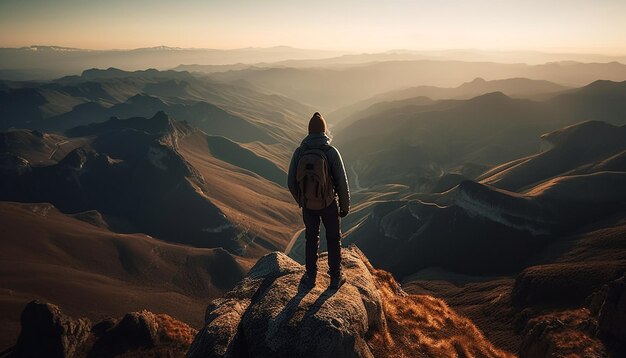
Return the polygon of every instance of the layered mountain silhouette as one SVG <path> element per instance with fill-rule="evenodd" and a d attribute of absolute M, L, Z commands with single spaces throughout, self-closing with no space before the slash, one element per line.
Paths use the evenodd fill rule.
<path fill-rule="evenodd" d="M 79 73 L 86 68 L 105 68 L 111 66 L 132 69 L 144 69 L 151 66 L 159 68 L 171 68 L 181 64 L 206 63 L 221 65 L 244 62 L 248 64 L 262 62 L 273 62 L 291 59 L 304 59 L 333 57 L 341 54 L 341 52 L 331 51 L 300 49 L 287 46 L 279 46 L 263 48 L 213 49 L 185 48 L 162 46 L 124 50 L 95 50 L 42 45 L 0 49 L 0 56 L 3 60 L 0 75 L 4 78 L 15 80 L 50 79 L 69 74 Z"/>
<path fill-rule="evenodd" d="M 501 92 L 510 97 L 538 99 L 565 91 L 567 87 L 543 80 L 533 80 L 525 78 L 515 78 L 487 81 L 482 78 L 478 77 L 457 87 L 447 88 L 432 86 L 421 86 L 405 88 L 379 94 L 369 98 L 339 109 L 329 114 L 329 118 L 338 125 L 333 129 L 344 128 L 356 120 L 366 115 L 370 116 L 390 108 L 396 108 L 411 104 L 428 104 L 425 98 L 434 100 L 449 99 L 466 99 L 488 93 Z"/>
<path fill-rule="evenodd" d="M 430 60 L 398 60 L 363 63 L 344 67 L 315 66 L 300 68 L 294 66 L 278 67 L 259 67 L 208 74 L 212 78 L 227 82 L 244 80 L 258 86 L 286 95 L 304 103 L 315 103 L 322 111 L 332 111 L 344 106 L 379 94 L 404 88 L 425 85 L 441 87 L 454 87 L 479 77 L 488 80 L 519 78 L 549 81 L 565 86 L 581 87 L 598 79 L 618 81 L 626 81 L 626 66 L 618 62 L 602 63 L 555 62 L 538 65 L 493 63 L 489 62 L 440 61 Z"/>
<path fill-rule="evenodd" d="M 435 186 L 437 178 L 446 173 L 457 173 L 472 179 L 483 169 L 535 153 L 542 147 L 540 135 L 568 125 L 587 120 L 602 120 L 615 125 L 623 125 L 626 99 L 623 93 L 626 83 L 599 81 L 579 89 L 543 102 L 511 98 L 498 92 L 460 101 L 441 100 L 432 104 L 400 106 L 356 120 L 335 134 L 336 143 L 341 148 L 348 162 L 352 164 L 362 187 L 383 183 L 401 183 L 416 187 L 422 192 L 427 186 Z"/>
<path fill-rule="evenodd" d="M 7 82 L 5 88 L 0 89 L 0 129 L 23 128 L 62 132 L 76 126 L 105 121 L 112 117 L 124 118 L 141 116 L 150 117 L 159 111 L 164 111 L 180 120 L 185 120 L 209 134 L 225 136 L 235 141 L 264 143 L 270 145 L 279 145 L 276 151 L 285 152 L 284 145 L 292 146 L 303 134 L 304 119 L 312 113 L 313 109 L 285 97 L 258 91 L 252 87 L 240 84 L 235 85 L 220 83 L 184 72 L 148 70 L 131 72 L 110 68 L 106 70 L 85 70 L 81 76 L 69 76 L 48 83 L 18 82 Z"/>

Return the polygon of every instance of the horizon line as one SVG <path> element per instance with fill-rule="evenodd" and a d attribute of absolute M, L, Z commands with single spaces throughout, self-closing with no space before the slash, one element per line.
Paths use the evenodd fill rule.
<path fill-rule="evenodd" d="M 347 49 L 315 48 L 299 47 L 290 45 L 256 46 L 231 47 L 227 48 L 213 47 L 185 47 L 162 45 L 122 48 L 108 48 L 98 49 L 83 47 L 78 47 L 55 45 L 32 44 L 20 46 L 4 46 L 0 45 L 0 49 L 4 50 L 13 49 L 23 49 L 46 48 L 65 50 L 97 52 L 116 51 L 122 52 L 126 51 L 167 49 L 175 51 L 194 50 L 234 51 L 238 50 L 259 49 L 277 49 L 282 48 L 298 50 L 342 53 L 345 55 L 352 55 L 394 53 L 405 51 L 412 52 L 436 52 L 459 51 L 469 51 L 499 53 L 529 53 L 550 54 L 573 55 L 591 55 L 611 57 L 617 57 L 626 56 L 626 51 L 619 53 L 610 53 L 598 51 L 591 49 L 587 50 L 583 50 L 575 48 L 544 48 L 522 49 L 499 49 L 470 47 L 466 48 L 445 47 L 437 48 L 423 48 L 419 49 L 413 48 L 366 49 Z"/>

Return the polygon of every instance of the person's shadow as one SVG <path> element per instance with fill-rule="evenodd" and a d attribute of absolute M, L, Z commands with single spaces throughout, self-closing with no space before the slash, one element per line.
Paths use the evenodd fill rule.
<path fill-rule="evenodd" d="M 291 298 L 289 302 L 285 305 L 283 309 L 276 317 L 277 320 L 289 322 L 298 309 L 298 307 L 302 301 L 314 287 L 306 285 L 305 275 L 304 274 L 299 283 L 298 290 L 295 296 Z M 327 300 L 332 297 L 336 290 L 329 287 L 328 286 L 308 308 L 303 318 L 316 314 Z"/>

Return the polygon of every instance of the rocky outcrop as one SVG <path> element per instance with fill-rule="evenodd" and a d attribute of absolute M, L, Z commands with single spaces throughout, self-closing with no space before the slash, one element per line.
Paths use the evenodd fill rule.
<path fill-rule="evenodd" d="M 364 255 L 355 246 L 343 250 L 343 271 L 348 281 L 337 290 L 329 289 L 329 278 L 325 273 L 327 269 L 326 254 L 321 254 L 316 287 L 308 288 L 301 279 L 305 271 L 303 267 L 282 253 L 275 252 L 262 257 L 243 280 L 231 291 L 208 306 L 205 318 L 205 326 L 200 330 L 188 352 L 187 357 L 363 357 L 386 356 L 469 356 L 495 357 L 508 355 L 493 347 L 482 335 L 471 322 L 457 315 L 442 301 L 429 296 L 411 296 L 406 294 L 387 272 L 374 270 Z"/>
<path fill-rule="evenodd" d="M 513 294 L 514 301 L 518 306 L 543 304 L 538 306 L 525 308 L 519 315 L 519 324 L 525 327 L 521 333 L 524 337 L 519 351 L 520 357 L 568 357 L 581 354 L 591 357 L 624 356 L 626 351 L 626 276 L 612 281 L 591 292 L 581 308 L 556 310 L 555 307 L 576 307 L 582 304 L 582 298 L 602 281 L 613 279 L 624 268 L 608 264 L 580 265 L 574 270 L 564 270 L 569 266 L 559 267 L 555 264 L 529 268 L 519 275 Z M 549 274 L 557 274 L 552 278 Z M 539 270 L 542 274 L 537 276 Z"/>
<path fill-rule="evenodd" d="M 28 304 L 22 313 L 21 318 L 22 329 L 14 352 L 16 357 L 65 357 L 78 355 L 84 349 L 84 345 L 90 336 L 91 322 L 86 318 L 74 319 L 63 314 L 59 308 L 53 304 L 34 301 Z"/>
<path fill-rule="evenodd" d="M 121 319 L 108 318 L 94 325 L 86 318 L 74 319 L 62 313 L 58 306 L 48 303 L 33 301 L 28 304 L 22 314 L 22 328 L 17 344 L 9 351 L 9 356 L 16 357 L 111 357 L 121 355 L 129 357 L 138 356 L 181 356 L 188 348 L 197 331 L 165 314 L 156 314 L 146 311 L 128 313 Z"/>
<path fill-rule="evenodd" d="M 600 311 L 599 320 L 600 331 L 605 335 L 618 342 L 622 348 L 626 348 L 626 275 L 610 283 L 604 291 L 606 292 L 606 297 Z"/>

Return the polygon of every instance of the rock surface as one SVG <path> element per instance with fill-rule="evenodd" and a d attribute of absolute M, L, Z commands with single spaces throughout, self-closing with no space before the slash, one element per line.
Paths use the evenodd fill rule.
<path fill-rule="evenodd" d="M 626 348 L 626 275 L 619 279 L 611 282 L 606 290 L 606 297 L 599 316 L 599 323 L 601 332 L 615 340 L 624 348 Z"/>
<path fill-rule="evenodd" d="M 383 271 L 374 270 L 365 256 L 355 246 L 343 250 L 342 268 L 347 280 L 337 291 L 329 288 L 326 254 L 321 254 L 316 287 L 307 288 L 303 281 L 304 267 L 283 254 L 275 252 L 262 257 L 239 284 L 223 297 L 212 302 L 207 308 L 204 325 L 187 353 L 187 357 L 363 357 L 386 356 L 474 356 L 489 357 L 508 356 L 496 349 L 488 342 L 470 321 L 458 316 L 441 301 L 429 296 L 410 296 L 403 292 L 390 275 Z"/>
<path fill-rule="evenodd" d="M 609 356 L 603 343 L 596 337 L 597 325 L 597 320 L 591 315 L 589 310 L 584 308 L 550 313 L 533 318 L 529 321 L 525 330 L 525 336 L 519 351 L 519 358 L 536 358 L 545 357 L 564 358 L 581 356 L 599 358 Z"/>

